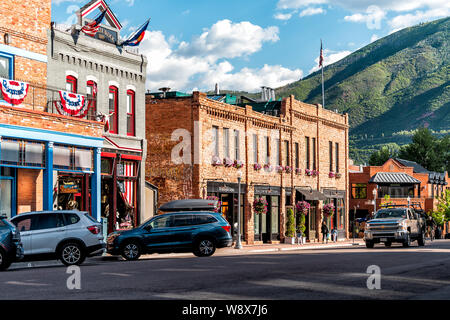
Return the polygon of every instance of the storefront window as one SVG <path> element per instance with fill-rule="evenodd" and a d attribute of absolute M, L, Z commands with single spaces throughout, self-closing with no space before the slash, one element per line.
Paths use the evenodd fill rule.
<path fill-rule="evenodd" d="M 352 184 L 352 199 L 367 199 L 367 185 L 365 184 Z"/>
<path fill-rule="evenodd" d="M 75 166 L 77 170 L 86 171 L 93 171 L 93 154 L 92 150 L 86 149 L 75 149 Z"/>
<path fill-rule="evenodd" d="M 113 166 L 113 159 L 106 158 L 102 158 L 101 161 L 101 171 L 102 175 L 111 175 L 114 173 L 112 172 Z"/>
<path fill-rule="evenodd" d="M 27 142 L 24 144 L 25 148 L 25 165 L 27 166 L 31 166 L 44 167 L 44 154 L 45 146 L 43 143 L 39 143 Z"/>
<path fill-rule="evenodd" d="M 337 218 L 337 226 L 338 230 L 344 230 L 345 228 L 345 204 L 344 199 L 337 199 L 337 208 L 336 212 Z"/>
<path fill-rule="evenodd" d="M 19 165 L 19 152 L 20 146 L 19 141 L 11 140 L 2 140 L 0 146 L 1 151 L 0 154 L 0 160 L 2 163 L 15 165 Z"/>
<path fill-rule="evenodd" d="M 71 148 L 66 147 L 62 146 L 56 146 L 55 144 L 53 151 L 53 163 L 56 168 L 65 169 L 70 169 L 71 167 Z"/>
<path fill-rule="evenodd" d="M 278 196 L 271 196 L 271 230 L 272 234 L 274 234 L 278 235 L 279 233 L 279 212 L 280 208 L 279 205 L 279 201 L 280 197 Z"/>

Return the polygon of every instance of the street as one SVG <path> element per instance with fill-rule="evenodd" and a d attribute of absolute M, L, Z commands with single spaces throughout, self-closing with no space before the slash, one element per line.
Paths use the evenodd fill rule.
<path fill-rule="evenodd" d="M 13 268 L 7 272 L 0 273 L 0 300 L 67 299 L 71 300 L 86 299 L 148 299 L 237 300 L 273 300 L 284 299 L 288 300 L 331 299 L 384 299 L 388 300 L 409 299 L 450 299 L 450 240 L 440 240 L 432 242 L 427 241 L 427 247 L 418 247 L 415 242 L 411 248 L 404 248 L 398 244 L 393 244 L 393 248 L 386 248 L 382 245 L 378 245 L 373 249 L 367 249 L 363 246 L 353 246 L 295 251 L 230 253 L 232 249 L 218 250 L 214 256 L 209 258 L 197 258 L 190 254 L 155 255 L 142 257 L 139 261 L 129 262 L 113 257 L 98 257 L 87 260 L 81 267 L 81 290 L 68 290 L 67 280 L 70 276 L 63 265 L 32 268 Z M 381 272 L 381 290 L 369 290 L 367 286 L 369 275 L 366 270 L 372 265 L 380 266 Z"/>

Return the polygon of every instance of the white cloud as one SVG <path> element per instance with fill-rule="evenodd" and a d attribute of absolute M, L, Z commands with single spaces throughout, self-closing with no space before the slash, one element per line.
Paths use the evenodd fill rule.
<path fill-rule="evenodd" d="M 417 11 L 412 14 L 399 15 L 395 17 L 391 20 L 388 23 L 391 28 L 391 33 L 399 30 L 419 23 L 424 22 L 430 21 L 435 19 L 445 17 L 450 15 L 450 7 L 446 8 L 440 9 L 434 9 L 426 11 Z"/>
<path fill-rule="evenodd" d="M 334 51 L 326 49 L 324 49 L 324 66 L 330 65 L 344 58 L 353 52 L 350 51 L 346 51 L 348 50 L 342 51 Z M 312 68 L 309 72 L 310 73 L 320 70 L 319 63 L 319 57 L 315 58 L 316 66 Z"/>
<path fill-rule="evenodd" d="M 278 13 L 274 15 L 274 18 L 278 20 L 282 20 L 285 21 L 291 19 L 292 15 L 292 13 L 288 13 L 284 14 L 282 13 Z"/>
<path fill-rule="evenodd" d="M 377 6 L 373 5 L 370 5 L 366 10 L 365 14 L 359 14 L 361 13 L 354 14 L 350 16 L 345 16 L 344 20 L 347 21 L 361 23 L 366 23 L 367 28 L 370 29 L 380 29 L 381 27 L 381 21 L 385 18 L 386 14 L 387 13 Z"/>
<path fill-rule="evenodd" d="M 310 8 L 305 9 L 301 11 L 299 15 L 300 17 L 316 15 L 317 14 L 322 14 L 326 12 L 321 8 L 314 8 L 310 7 Z"/>
<path fill-rule="evenodd" d="M 139 50 L 148 57 L 149 65 L 147 71 L 147 88 L 154 91 L 163 86 L 177 90 L 190 92 L 194 87 L 204 91 L 213 89 L 215 83 L 220 83 L 220 87 L 224 89 L 236 90 L 257 91 L 263 85 L 278 87 L 300 79 L 303 74 L 300 69 L 293 70 L 277 65 L 265 65 L 261 68 L 244 68 L 233 73 L 234 67 L 228 59 L 243 57 L 260 50 L 264 42 L 278 41 L 277 32 L 270 27 L 265 29 L 248 23 L 234 23 L 227 21 L 224 25 L 220 21 L 204 32 L 200 36 L 194 37 L 191 43 L 183 42 L 179 45 L 175 37 L 171 36 L 168 41 L 162 31 L 147 31 Z M 194 50 L 195 45 L 200 47 Z M 227 30 L 232 33 L 225 33 Z"/>

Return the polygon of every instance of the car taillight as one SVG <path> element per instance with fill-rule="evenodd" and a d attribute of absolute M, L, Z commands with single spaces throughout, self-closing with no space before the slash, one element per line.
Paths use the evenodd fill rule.
<path fill-rule="evenodd" d="M 91 226 L 87 228 L 91 233 L 95 234 L 95 235 L 100 233 L 100 228 L 96 226 Z"/>
<path fill-rule="evenodd" d="M 231 226 L 227 225 L 229 226 L 223 226 L 221 227 L 229 233 L 231 232 Z"/>

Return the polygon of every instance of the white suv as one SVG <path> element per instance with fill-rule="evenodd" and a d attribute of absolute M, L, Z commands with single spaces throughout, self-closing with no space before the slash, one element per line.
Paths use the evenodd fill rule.
<path fill-rule="evenodd" d="M 102 254 L 106 248 L 106 244 L 103 237 L 102 228 L 101 224 L 91 217 L 88 212 L 72 211 L 45 211 L 21 214 L 11 219 L 11 221 L 17 228 L 20 233 L 22 242 L 24 249 L 24 261 L 48 260 L 56 258 L 66 265 L 81 265 L 87 256 L 91 256 Z"/>

